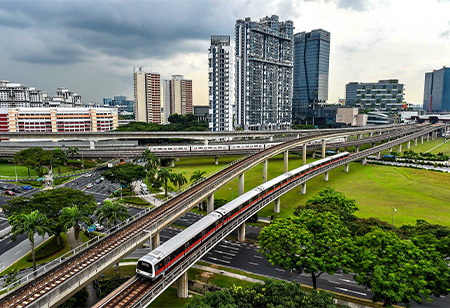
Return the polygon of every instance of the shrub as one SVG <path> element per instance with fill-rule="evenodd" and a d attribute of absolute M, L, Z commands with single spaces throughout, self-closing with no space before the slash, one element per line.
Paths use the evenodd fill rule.
<path fill-rule="evenodd" d="M 64 240 L 60 240 L 60 245 L 57 244 L 57 240 L 55 236 L 54 235 L 51 239 L 36 249 L 35 254 L 36 261 L 44 259 L 54 254 L 59 252 L 65 248 L 65 244 Z M 27 262 L 32 262 L 32 255 L 31 252 L 27 258 Z"/>

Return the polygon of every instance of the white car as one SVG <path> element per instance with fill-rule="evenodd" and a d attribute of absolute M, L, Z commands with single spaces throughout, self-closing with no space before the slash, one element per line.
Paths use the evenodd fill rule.
<path fill-rule="evenodd" d="M 105 227 L 102 225 L 98 223 L 93 224 L 95 225 L 96 229 L 96 230 L 100 230 L 100 231 L 104 229 Z"/>
<path fill-rule="evenodd" d="M 88 173 L 84 174 L 84 177 L 91 177 L 92 174 L 91 173 Z"/>

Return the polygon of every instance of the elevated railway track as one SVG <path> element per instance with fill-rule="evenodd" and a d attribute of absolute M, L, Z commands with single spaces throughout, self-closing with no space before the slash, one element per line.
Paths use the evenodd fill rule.
<path fill-rule="evenodd" d="M 64 259 L 58 259 L 39 270 L 35 278 L 28 276 L 7 288 L 7 294 L 0 298 L 0 307 L 53 307 L 58 305 L 75 293 L 104 270 L 147 241 L 151 235 L 155 234 L 204 199 L 210 194 L 241 174 L 271 157 L 279 154 L 312 140 L 335 137 L 342 135 L 343 131 L 335 130 L 334 133 L 322 133 L 313 137 L 309 136 L 293 140 L 265 150 L 255 154 L 234 164 L 182 193 L 155 209 L 141 212 L 132 220 L 122 223 L 115 229 L 106 231 L 106 236 L 102 238 L 97 238 L 90 243 L 78 248 Z M 442 128 L 438 126 L 425 126 L 419 127 L 410 126 L 399 128 L 406 136 L 378 147 L 386 148 L 403 140 L 406 141 Z M 352 157 L 354 161 L 360 157 L 365 157 L 361 153 L 371 153 L 364 151 Z M 360 133 L 381 130 L 377 128 L 372 130 L 368 129 L 361 130 Z M 385 139 L 392 138 L 390 134 L 384 134 Z"/>

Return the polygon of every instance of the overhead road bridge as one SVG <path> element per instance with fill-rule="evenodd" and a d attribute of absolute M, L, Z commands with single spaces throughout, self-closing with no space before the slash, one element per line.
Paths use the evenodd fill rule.
<path fill-rule="evenodd" d="M 271 157 L 283 153 L 287 156 L 287 151 L 311 141 L 336 137 L 342 135 L 343 131 L 335 130 L 334 133 L 321 133 L 313 137 L 304 137 L 281 144 L 235 162 L 226 168 L 178 195 L 156 209 L 143 211 L 137 215 L 133 219 L 105 232 L 106 236 L 102 238 L 97 237 L 79 247 L 62 257 L 37 270 L 35 279 L 30 275 L 25 277 L 6 288 L 7 293 L 0 298 L 0 305 L 7 307 L 54 307 L 60 304 L 102 273 L 106 269 L 114 264 L 147 241 L 151 236 L 154 247 L 159 245 L 159 232 L 165 227 L 203 200 L 208 198 L 208 212 L 213 208 L 213 195 L 215 191 L 235 178 L 239 176 L 239 191 L 243 194 L 244 180 L 244 172 L 261 163 L 265 165 L 264 169 L 267 173 L 266 162 Z M 438 130 L 442 130 L 444 126 L 422 126 L 409 129 L 404 128 L 406 136 L 375 148 L 357 153 L 355 157 L 361 159 L 378 151 L 422 136 L 428 136 Z M 375 128 L 359 130 L 360 134 L 374 133 L 386 129 Z M 238 227 L 240 231 L 240 238 L 244 235 L 246 225 L 242 224 Z"/>
<path fill-rule="evenodd" d="M 0 139 L 23 140 L 29 139 L 36 140 L 67 140 L 88 141 L 93 142 L 105 140 L 124 140 L 155 139 L 172 139 L 195 140 L 204 141 L 206 145 L 211 140 L 221 139 L 250 138 L 272 138 L 275 136 L 293 136 L 298 137 L 303 134 L 309 134 L 313 132 L 317 132 L 322 133 L 327 132 L 331 133 L 337 129 L 322 129 L 310 130 L 286 130 L 264 131 L 243 131 L 221 132 L 211 132 L 207 131 L 203 132 L 194 131 L 190 132 L 185 131 L 179 132 L 161 132 L 157 131 L 149 132 L 118 132 L 114 131 L 100 132 L 60 132 L 56 133 L 50 132 L 0 132 Z M 375 129 L 378 129 L 374 127 L 372 128 L 352 128 L 338 129 L 341 131 L 349 131 L 347 132 Z M 381 128 L 388 128 L 395 129 L 400 126 L 405 125 L 386 125 L 377 127 Z"/>

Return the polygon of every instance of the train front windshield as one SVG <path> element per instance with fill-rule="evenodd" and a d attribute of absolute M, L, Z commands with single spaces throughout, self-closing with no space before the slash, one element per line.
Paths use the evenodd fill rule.
<path fill-rule="evenodd" d="M 153 275 L 152 267 L 151 264 L 143 261 L 138 261 L 137 268 L 139 270 L 149 274 L 149 275 Z"/>

